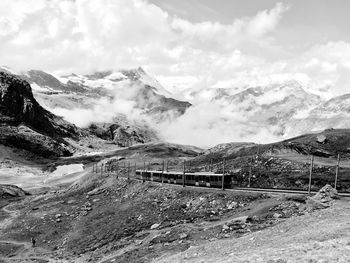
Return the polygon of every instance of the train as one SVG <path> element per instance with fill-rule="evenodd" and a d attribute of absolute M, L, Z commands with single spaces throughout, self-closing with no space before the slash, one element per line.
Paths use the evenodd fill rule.
<path fill-rule="evenodd" d="M 222 187 L 226 188 L 230 188 L 232 183 L 232 175 L 226 174 L 223 177 L 223 174 L 217 174 L 208 172 L 192 173 L 186 173 L 166 171 L 139 170 L 136 170 L 136 178 L 140 180 L 147 181 L 164 182 L 164 183 L 184 185 L 194 186 L 222 188 Z"/>

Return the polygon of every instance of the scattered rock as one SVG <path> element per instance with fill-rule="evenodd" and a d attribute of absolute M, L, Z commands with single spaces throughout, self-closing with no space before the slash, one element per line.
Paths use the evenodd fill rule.
<path fill-rule="evenodd" d="M 101 189 L 97 188 L 95 189 L 94 189 L 88 192 L 87 195 L 90 196 L 99 194 L 101 191 Z"/>
<path fill-rule="evenodd" d="M 321 144 L 325 144 L 327 141 L 327 139 L 325 135 L 321 134 L 320 134 L 318 135 L 317 136 L 317 142 Z"/>
<path fill-rule="evenodd" d="M 161 225 L 157 223 L 156 223 L 152 225 L 150 229 L 152 230 L 157 228 Z"/>
<path fill-rule="evenodd" d="M 273 217 L 277 219 L 278 218 L 282 217 L 282 215 L 278 213 L 274 213 L 273 216 Z"/>
<path fill-rule="evenodd" d="M 229 230 L 231 228 L 227 225 L 225 223 L 222 227 L 222 232 L 225 232 Z"/>
<path fill-rule="evenodd" d="M 181 233 L 180 235 L 180 239 L 184 239 L 188 237 L 188 234 L 184 233 Z"/>

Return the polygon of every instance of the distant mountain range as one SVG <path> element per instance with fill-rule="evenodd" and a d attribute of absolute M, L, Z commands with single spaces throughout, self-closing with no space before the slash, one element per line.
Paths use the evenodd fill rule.
<path fill-rule="evenodd" d="M 16 74 L 30 83 L 35 97 L 41 105 L 57 114 L 56 109 L 90 109 L 98 99 L 103 99 L 108 102 L 114 101 L 122 107 L 124 102 L 129 102 L 126 106 L 137 109 L 145 119 L 150 118 L 157 123 L 166 120 L 175 119 L 185 114 L 187 109 L 202 103 L 216 104 L 222 111 L 218 112 L 217 123 L 226 123 L 228 129 L 239 129 L 242 141 L 249 141 L 263 129 L 274 139 L 284 139 L 306 133 L 319 131 L 329 128 L 350 128 L 350 94 L 343 95 L 329 99 L 324 98 L 311 92 L 299 82 L 293 80 L 282 83 L 253 87 L 205 88 L 185 91 L 184 97 L 191 98 L 190 102 L 175 99 L 156 79 L 150 76 L 141 68 L 127 70 L 98 72 L 88 75 L 80 75 L 74 74 L 59 76 L 38 70 L 31 70 L 27 72 L 17 73 L 3 66 L 0 71 L 8 71 Z M 119 113 L 115 112 L 117 118 Z M 210 125 L 215 127 L 215 123 Z"/>
<path fill-rule="evenodd" d="M 310 132 L 315 132 L 330 128 L 346 128 L 350 127 L 350 93 L 329 99 L 324 98 L 311 92 L 299 82 L 293 80 L 282 83 L 255 87 L 242 87 L 227 89 L 204 89 L 191 92 L 187 95 L 197 101 L 201 99 L 205 101 L 219 105 L 225 111 L 225 115 L 228 116 L 228 122 L 230 116 L 241 116 L 238 127 L 250 133 L 259 132 L 260 128 L 266 129 L 276 138 L 283 139 Z M 245 139 L 250 137 L 242 135 Z"/>

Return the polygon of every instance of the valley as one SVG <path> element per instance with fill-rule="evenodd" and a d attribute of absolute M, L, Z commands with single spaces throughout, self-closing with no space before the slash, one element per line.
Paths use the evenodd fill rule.
<path fill-rule="evenodd" d="M 337 191 L 350 193 L 349 167 L 350 129 L 329 129 L 271 143 L 262 144 L 247 142 L 221 144 L 207 149 L 164 141 L 159 131 L 142 119 L 134 120 L 125 114 L 116 115 L 106 121 L 89 123 L 86 127 L 80 127 L 49 111 L 49 104 L 56 102 L 70 110 L 82 102 L 86 102 L 85 108 L 90 109 L 91 105 L 85 99 L 89 96 L 105 96 L 85 84 L 107 77 L 106 82 L 110 81 L 111 75 L 119 81 L 120 75 L 109 72 L 84 77 L 78 90 L 64 90 L 73 86 L 39 72 L 32 72 L 25 78 L 29 81 L 35 80 L 43 86 L 50 82 L 51 91 L 39 94 L 32 87 L 39 84 L 30 84 L 20 76 L 0 71 L 1 108 L 0 147 L 0 262 L 179 262 L 215 261 L 216 256 L 201 251 L 223 250 L 219 256 L 221 261 L 234 257 L 239 263 L 268 255 L 275 260 L 284 260 L 284 255 L 292 256 L 299 242 L 305 242 L 305 246 L 316 246 L 314 239 L 307 240 L 302 235 L 289 247 L 290 237 L 287 232 L 284 238 L 285 255 L 277 249 L 275 253 L 270 252 L 277 239 L 276 231 L 298 228 L 294 222 L 305 219 L 312 227 L 311 236 L 318 235 L 317 219 L 321 214 L 323 221 L 334 220 L 334 214 L 343 217 L 348 216 L 348 199 L 333 192 L 335 171 L 338 153 L 340 157 Z M 164 163 L 169 171 L 183 171 L 184 164 L 186 173 L 224 173 L 230 180 L 227 190 L 206 187 L 202 188 L 135 180 L 135 169 L 162 171 Z M 184 115 L 192 106 L 157 93 L 154 88 L 147 88 L 141 91 L 150 102 L 153 95 L 158 98 L 155 102 L 138 105 L 146 119 L 151 118 L 157 123 L 170 116 L 174 121 Z M 309 186 L 310 156 L 314 156 L 311 190 L 317 195 L 281 193 L 263 193 L 251 191 L 234 191 L 235 187 L 283 189 L 306 191 Z M 327 231 L 324 235 L 325 244 L 316 243 L 321 247 L 333 246 L 333 253 L 341 259 L 349 253 L 343 244 L 348 238 L 346 234 L 338 234 L 333 242 Z M 144 71 L 124 72 L 122 79 L 139 82 Z M 261 248 L 258 252 L 243 256 L 242 249 L 251 249 L 250 241 Z M 340 232 L 348 227 L 343 219 L 329 231 Z M 264 235 L 273 235 L 272 246 L 268 247 L 259 241 Z M 311 258 L 317 258 L 324 255 L 314 251 Z M 108 170 L 111 164 L 118 166 L 112 171 Z M 243 248 L 236 248 L 236 242 L 241 242 Z M 77 81 L 78 76 L 70 76 L 71 81 Z"/>

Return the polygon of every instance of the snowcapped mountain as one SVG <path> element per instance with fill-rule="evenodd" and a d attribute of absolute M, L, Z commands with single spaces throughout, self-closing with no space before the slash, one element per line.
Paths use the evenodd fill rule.
<path fill-rule="evenodd" d="M 217 134 L 225 133 L 225 142 L 231 136 L 233 141 L 253 141 L 261 136 L 262 130 L 265 137 L 274 140 L 283 139 L 309 132 L 333 128 L 348 128 L 350 124 L 350 93 L 328 100 L 309 91 L 307 87 L 294 80 L 265 86 L 249 87 L 244 86 L 228 88 L 205 88 L 185 91 L 184 97 L 190 98 L 192 105 L 188 102 L 175 99 L 156 79 L 150 76 L 141 68 L 126 70 L 97 72 L 87 75 L 72 74 L 64 76 L 59 76 L 38 70 L 31 70 L 17 75 L 26 80 L 31 84 L 35 98 L 46 108 L 81 127 L 85 127 L 92 123 L 114 123 L 115 117 L 122 116 L 132 119 L 137 119 L 153 120 L 148 124 L 161 123 L 165 120 L 170 121 L 182 118 L 178 123 L 181 127 L 185 125 L 187 131 L 195 133 L 200 129 L 207 129 L 210 135 L 212 130 L 219 129 Z M 2 67 L 0 71 L 13 72 L 10 68 Z M 176 123 L 168 129 L 178 130 Z"/>
<path fill-rule="evenodd" d="M 134 85 L 137 84 L 143 85 L 151 87 L 154 92 L 159 95 L 167 96 L 171 96 L 171 93 L 166 90 L 156 79 L 150 76 L 140 67 L 136 69 L 127 70 L 123 70 L 115 72 L 111 71 L 96 72 L 92 74 L 88 75 L 82 75 L 72 74 L 67 76 L 63 76 L 59 77 L 60 81 L 66 84 L 75 84 L 88 89 L 114 89 L 121 85 L 116 85 L 116 84 L 132 82 Z"/>
<path fill-rule="evenodd" d="M 116 107 L 125 105 L 126 113 L 128 107 L 139 110 L 143 114 L 159 120 L 173 116 L 182 115 L 191 104 L 190 103 L 169 98 L 171 94 L 155 79 L 147 74 L 141 67 L 135 69 L 127 70 L 98 72 L 88 75 L 81 75 L 73 74 L 65 76 L 58 76 L 39 70 L 32 70 L 15 74 L 30 83 L 34 94 L 37 100 L 43 105 L 54 112 L 59 113 L 54 109 L 65 109 L 69 110 L 76 109 L 85 109 L 97 107 L 99 103 L 97 100 L 106 101 L 113 106 L 110 110 Z M 6 67 L 1 67 L 0 71 L 15 73 Z"/>
<path fill-rule="evenodd" d="M 283 139 L 309 132 L 331 128 L 348 128 L 350 124 L 350 94 L 344 95 L 327 100 L 311 92 L 305 87 L 297 81 L 292 80 L 283 83 L 273 84 L 265 86 L 251 87 L 216 88 L 209 88 L 190 92 L 190 94 L 195 108 L 197 104 L 211 106 L 215 105 L 218 113 L 218 120 L 210 126 L 219 126 L 219 123 L 227 123 L 227 128 L 237 129 L 236 135 L 242 140 L 253 140 L 263 135 L 258 135 L 263 131 L 264 135 L 269 134 L 273 140 Z"/>

